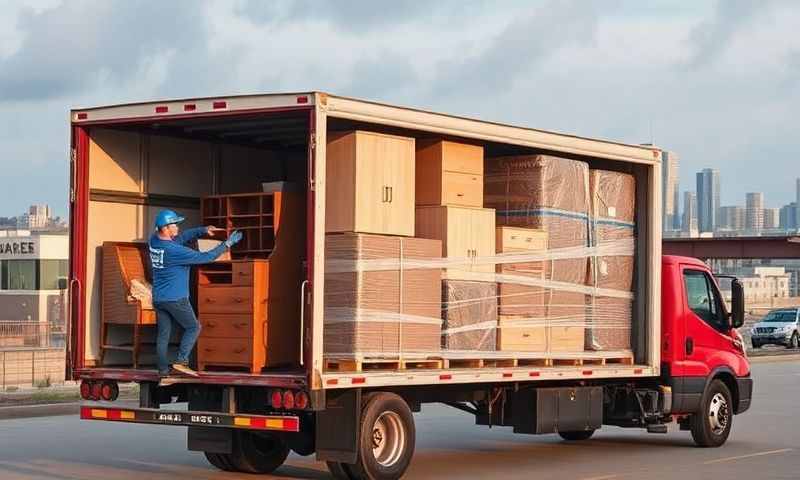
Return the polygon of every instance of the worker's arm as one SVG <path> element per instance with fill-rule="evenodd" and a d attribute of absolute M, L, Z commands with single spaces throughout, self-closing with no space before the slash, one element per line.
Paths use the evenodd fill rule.
<path fill-rule="evenodd" d="M 173 241 L 181 245 L 185 245 L 187 243 L 191 241 L 207 234 L 209 229 L 210 228 L 206 226 L 202 226 L 185 230 L 173 239 Z"/>
<path fill-rule="evenodd" d="M 217 247 L 205 252 L 201 252 L 182 245 L 176 244 L 170 245 L 167 254 L 167 262 L 172 265 L 193 265 L 209 263 L 213 261 L 221 255 L 229 247 L 224 243 L 220 243 Z"/>

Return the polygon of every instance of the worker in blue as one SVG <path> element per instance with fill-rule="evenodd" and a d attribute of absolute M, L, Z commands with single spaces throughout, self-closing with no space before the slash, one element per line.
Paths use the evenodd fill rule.
<path fill-rule="evenodd" d="M 236 230 L 222 243 L 213 249 L 206 252 L 200 252 L 185 245 L 190 241 L 205 235 L 213 236 L 225 230 L 211 225 L 188 229 L 180 233 L 178 225 L 186 219 L 171 210 L 163 210 L 155 218 L 155 230 L 148 242 L 153 278 L 153 305 L 157 315 L 157 344 L 158 370 L 161 377 L 170 374 L 170 365 L 168 359 L 168 346 L 173 324 L 179 324 L 184 330 L 180 343 L 176 361 L 171 365 L 173 370 L 180 373 L 196 376 L 198 374 L 188 366 L 188 358 L 200 332 L 201 328 L 189 299 L 189 274 L 191 266 L 211 262 L 242 239 L 242 234 Z"/>

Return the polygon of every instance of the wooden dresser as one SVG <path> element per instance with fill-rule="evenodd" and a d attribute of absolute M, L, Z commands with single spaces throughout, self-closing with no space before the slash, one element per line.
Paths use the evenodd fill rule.
<path fill-rule="evenodd" d="M 198 317 L 202 327 L 197 347 L 198 369 L 202 371 L 217 370 L 259 372 L 264 368 L 293 365 L 299 362 L 300 314 L 300 290 L 305 242 L 304 229 L 304 195 L 296 192 L 277 192 L 269 194 L 263 193 L 208 197 L 203 200 L 204 223 L 222 225 L 228 232 L 238 229 L 244 234 L 243 240 L 232 249 L 233 260 L 202 265 L 198 269 L 198 293 L 197 297 Z"/>

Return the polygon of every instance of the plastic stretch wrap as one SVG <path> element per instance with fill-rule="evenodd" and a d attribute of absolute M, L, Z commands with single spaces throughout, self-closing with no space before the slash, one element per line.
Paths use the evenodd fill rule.
<path fill-rule="evenodd" d="M 345 233 L 326 235 L 326 248 L 325 305 L 324 353 L 359 353 L 368 355 L 396 354 L 400 352 L 434 352 L 440 349 L 441 323 L 441 271 L 437 268 L 414 268 L 415 260 L 441 258 L 441 241 L 435 240 L 379 235 Z M 375 261 L 372 268 L 363 268 L 366 262 Z M 410 264 L 407 269 L 404 264 L 407 260 Z"/>
<path fill-rule="evenodd" d="M 492 351 L 550 355 L 561 352 L 576 355 L 596 351 L 630 351 L 635 243 L 635 180 L 630 174 L 590 169 L 585 162 L 540 155 L 486 159 L 484 174 L 484 207 L 496 209 L 498 252 L 493 255 L 442 256 L 442 243 L 438 240 L 364 234 L 331 234 L 326 236 L 324 347 L 326 356 L 347 355 L 389 357 L 404 355 L 486 355 Z M 442 280 L 442 271 L 457 272 L 459 278 Z M 504 227 L 515 227 L 506 239 Z"/>

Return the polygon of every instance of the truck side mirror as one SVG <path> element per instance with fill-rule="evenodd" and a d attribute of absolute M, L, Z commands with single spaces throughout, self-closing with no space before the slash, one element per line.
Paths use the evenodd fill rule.
<path fill-rule="evenodd" d="M 731 324 L 732 328 L 740 328 L 744 323 L 744 289 L 741 283 L 738 279 L 733 279 L 731 283 L 731 302 L 732 306 L 731 319 Z"/>

